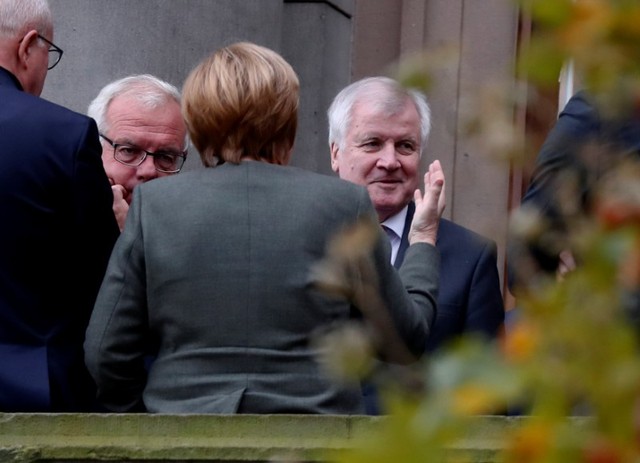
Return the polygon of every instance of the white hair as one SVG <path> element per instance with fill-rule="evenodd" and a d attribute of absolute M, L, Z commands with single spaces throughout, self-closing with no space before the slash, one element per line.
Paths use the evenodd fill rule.
<path fill-rule="evenodd" d="M 101 133 L 108 132 L 110 127 L 107 118 L 107 113 L 109 105 L 116 97 L 125 96 L 135 99 L 136 101 L 149 108 L 157 108 L 162 106 L 171 101 L 174 101 L 180 105 L 181 96 L 179 90 L 171 84 L 148 74 L 142 74 L 140 75 L 134 75 L 119 79 L 108 84 L 104 87 L 89 105 L 87 114 L 96 121 L 98 128 Z"/>
<path fill-rule="evenodd" d="M 15 37 L 29 29 L 36 29 L 42 36 L 52 31 L 53 25 L 52 15 L 47 0 L 0 0 L 0 37 Z"/>
<path fill-rule="evenodd" d="M 383 111 L 389 113 L 393 113 L 401 109 L 408 99 L 414 103 L 420 119 L 421 154 L 425 149 L 431 126 L 431 118 L 430 109 L 425 95 L 417 90 L 403 87 L 398 81 L 387 77 L 378 76 L 362 79 L 351 84 L 343 89 L 334 99 L 327 113 L 329 125 L 329 145 L 336 144 L 340 149 L 344 149 L 345 138 L 350 126 L 354 106 L 359 102 L 370 102 Z"/>

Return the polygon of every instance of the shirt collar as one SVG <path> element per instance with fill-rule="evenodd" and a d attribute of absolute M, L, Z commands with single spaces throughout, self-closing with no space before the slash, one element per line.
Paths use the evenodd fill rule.
<path fill-rule="evenodd" d="M 408 208 L 407 204 L 403 209 L 396 214 L 383 221 L 381 225 L 383 225 L 390 229 L 394 231 L 398 237 L 402 238 L 406 219 Z"/>

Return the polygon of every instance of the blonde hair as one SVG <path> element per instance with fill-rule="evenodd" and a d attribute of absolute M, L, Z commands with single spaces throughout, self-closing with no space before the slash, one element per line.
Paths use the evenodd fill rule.
<path fill-rule="evenodd" d="M 239 163 L 242 158 L 261 160 L 276 164 L 287 164 L 293 145 L 297 127 L 297 114 L 299 98 L 299 81 L 292 67 L 277 53 L 267 48 L 247 42 L 240 42 L 220 49 L 201 62 L 188 76 L 183 87 L 182 110 L 192 142 L 200 153 L 204 166 L 213 167 L 220 161 Z"/>

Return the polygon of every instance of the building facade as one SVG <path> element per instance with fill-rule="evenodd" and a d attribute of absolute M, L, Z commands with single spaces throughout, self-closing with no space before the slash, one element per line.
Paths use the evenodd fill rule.
<path fill-rule="evenodd" d="M 467 131 L 467 109 L 485 87 L 492 85 L 509 93 L 517 85 L 513 65 L 523 38 L 523 20 L 514 2 L 506 0 L 64 0 L 50 0 L 55 22 L 55 41 L 65 52 L 62 63 L 49 74 L 42 97 L 83 112 L 102 86 L 115 79 L 137 73 L 153 74 L 180 87 L 190 70 L 204 57 L 220 46 L 240 40 L 252 41 L 277 50 L 293 65 L 301 80 L 301 101 L 299 129 L 292 164 L 322 173 L 331 174 L 327 136 L 326 110 L 337 91 L 354 80 L 370 75 L 395 75 L 399 64 L 418 51 L 425 50 L 432 52 L 432 60 L 427 67 L 432 78 L 426 92 L 432 107 L 433 129 L 422 168 L 435 158 L 442 160 L 447 178 L 447 217 L 497 241 L 499 249 L 499 271 L 504 276 L 505 250 L 508 212 L 518 201 L 526 178 L 521 167 L 499 156 Z M 186 165 L 187 169 L 201 168 L 198 156 L 193 151 Z M 514 108 L 513 117 L 523 119 L 521 108 Z"/>

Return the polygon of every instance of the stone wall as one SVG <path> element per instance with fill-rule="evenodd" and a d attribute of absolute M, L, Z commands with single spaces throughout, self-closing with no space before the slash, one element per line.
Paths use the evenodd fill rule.
<path fill-rule="evenodd" d="M 352 0 L 324 1 L 262 0 L 49 0 L 54 17 L 54 42 L 65 51 L 60 64 L 48 74 L 43 94 L 44 98 L 84 113 L 89 103 L 104 85 L 114 80 L 131 74 L 150 73 L 180 87 L 191 69 L 202 59 L 221 46 L 238 41 L 251 41 L 278 51 L 291 63 L 301 79 L 300 123 L 292 164 L 320 172 L 330 173 L 329 153 L 325 112 L 336 93 L 349 82 L 350 76 Z M 193 149 L 184 168 L 189 169 L 199 168 L 202 164 Z"/>

